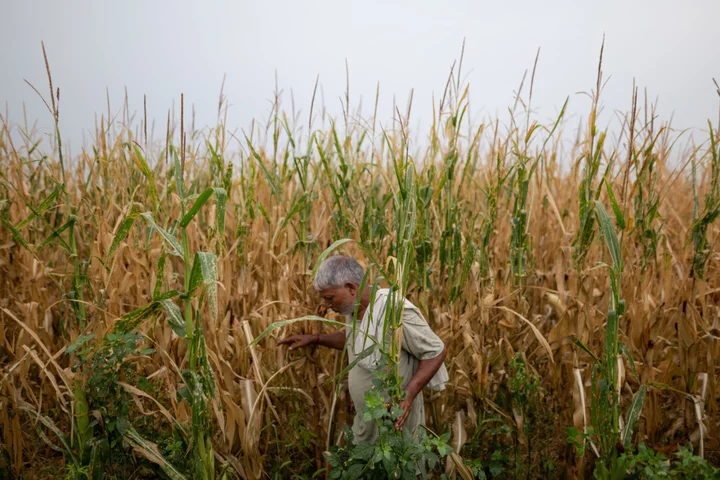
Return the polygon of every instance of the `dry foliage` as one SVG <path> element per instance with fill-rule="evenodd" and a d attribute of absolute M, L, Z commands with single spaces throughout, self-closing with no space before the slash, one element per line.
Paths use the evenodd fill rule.
<path fill-rule="evenodd" d="M 214 200 L 200 210 L 187 229 L 189 248 L 218 253 L 217 317 L 206 308 L 202 318 L 209 362 L 215 376 L 216 396 L 209 401 L 214 421 L 213 442 L 218 465 L 228 463 L 245 478 L 261 478 L 268 465 L 282 463 L 286 444 L 299 441 L 296 426 L 304 426 L 316 469 L 326 466 L 321 454 L 352 418 L 346 390 L 335 378 L 344 366 L 339 352 L 316 349 L 290 354 L 274 345 L 279 336 L 294 332 L 330 332 L 317 322 L 299 322 L 274 331 L 255 347 L 248 344 L 273 322 L 314 314 L 319 301 L 311 286 L 310 273 L 322 251 L 339 238 L 361 240 L 383 264 L 393 255 L 395 228 L 404 218 L 393 206 L 393 195 L 415 195 L 418 202 L 410 299 L 421 307 L 434 330 L 446 341 L 451 382 L 446 391 L 428 397 L 428 427 L 440 433 L 453 424 L 453 447 L 460 447 L 477 426 L 478 417 L 499 408 L 493 401 L 506 378 L 508 361 L 522 351 L 532 371 L 539 372 L 547 400 L 559 417 L 544 434 L 564 444 L 566 426 L 587 426 L 589 355 L 574 343 L 579 340 L 599 356 L 603 350 L 609 294 L 608 271 L 596 264 L 609 259 L 596 225 L 585 256 L 578 256 L 583 181 L 612 213 L 603 180 L 611 186 L 627 225 L 620 233 L 624 266 L 621 288 L 627 307 L 620 321 L 620 341 L 627 346 L 640 378 L 635 378 L 625 358 L 621 385 L 625 405 L 642 382 L 650 386 L 635 438 L 660 447 L 667 436 L 702 441 L 706 452 L 718 449 L 718 359 L 720 355 L 720 256 L 716 253 L 720 224 L 709 222 L 705 233 L 710 246 L 702 278 L 694 272 L 693 223 L 709 200 L 718 138 L 681 149 L 682 135 L 656 120 L 651 109 L 633 105 L 614 141 L 596 126 L 597 102 L 569 149 L 564 122 L 535 123 L 520 100 L 511 125 L 491 122 L 470 126 L 464 117 L 469 92 L 451 78 L 427 140 L 409 142 L 409 108 L 388 125 L 351 115 L 348 100 L 344 125 L 331 125 L 325 117 L 311 111 L 309 125 L 283 114 L 279 96 L 267 127 L 254 126 L 245 137 L 220 127 L 179 136 L 169 117 L 167 137 L 154 142 L 144 121 L 138 130 L 101 119 L 93 146 L 72 159 L 60 159 L 57 144 L 5 119 L 0 134 L 0 212 L 5 223 L 0 229 L 0 433 L 11 467 L 18 473 L 31 466 L 36 420 L 21 409 L 28 404 L 70 431 L 65 413 L 73 410 L 74 382 L 85 380 L 64 350 L 82 334 L 106 337 L 122 316 L 152 301 L 160 257 L 171 250 L 162 237 L 137 221 L 105 265 L 124 219 L 134 212 L 151 212 L 159 226 L 173 232 L 182 215 L 172 159 L 177 152 L 187 187 L 196 195 L 209 187 L 225 186 L 228 195 L 224 235 L 219 239 Z M 187 425 L 191 419 L 190 407 L 175 394 L 184 384 L 179 372 L 187 366 L 187 347 L 160 309 L 138 326 L 156 352 L 132 359 L 136 372 L 161 386 L 157 398 L 129 383 L 121 383 L 143 415 Z M 178 258 L 168 255 L 161 280 L 164 290 L 183 290 L 183 271 Z M 516 202 L 522 192 L 518 171 L 526 165 L 525 231 L 514 232 Z M 72 259 L 56 238 L 38 248 L 72 216 L 76 221 L 56 236 L 70 244 L 70 234 L 78 255 Z M 416 176 L 409 190 L 398 183 L 398 166 L 412 165 Z M 576 464 L 572 454 L 561 446 L 554 461 Z M 351 242 L 342 247 L 368 264 L 368 256 Z M 82 312 L 72 306 L 75 287 L 82 291 Z M 657 216 L 640 221 L 655 198 Z M 517 412 L 500 412 L 520 424 Z M 586 174 L 593 159 L 600 168 Z M 32 215 L 50 197 L 47 209 Z"/>

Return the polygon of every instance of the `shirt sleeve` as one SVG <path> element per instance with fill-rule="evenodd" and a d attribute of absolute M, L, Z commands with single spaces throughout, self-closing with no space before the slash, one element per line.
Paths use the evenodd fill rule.
<path fill-rule="evenodd" d="M 403 313 L 403 348 L 412 355 L 420 360 L 432 359 L 438 356 L 444 350 L 444 343 L 432 330 L 426 321 L 417 309 L 406 306 Z"/>

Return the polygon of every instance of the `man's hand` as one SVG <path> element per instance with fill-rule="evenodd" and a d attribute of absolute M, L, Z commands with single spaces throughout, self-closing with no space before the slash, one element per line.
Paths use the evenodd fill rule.
<path fill-rule="evenodd" d="M 304 347 L 318 343 L 319 335 L 308 335 L 303 334 L 299 335 L 294 335 L 283 339 L 277 342 L 277 345 L 289 345 L 289 351 L 291 351 Z"/>
<path fill-rule="evenodd" d="M 399 406 L 403 411 L 402 415 L 397 419 L 394 425 L 397 430 L 401 430 L 409 417 L 414 399 L 408 396 L 401 402 Z"/>

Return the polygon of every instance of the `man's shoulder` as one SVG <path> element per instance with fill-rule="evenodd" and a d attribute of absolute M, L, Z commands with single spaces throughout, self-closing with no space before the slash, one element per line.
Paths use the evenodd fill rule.
<path fill-rule="evenodd" d="M 386 302 L 388 297 L 390 293 L 390 289 L 388 288 L 380 288 L 375 291 L 374 296 L 374 304 L 378 304 L 380 302 Z"/>

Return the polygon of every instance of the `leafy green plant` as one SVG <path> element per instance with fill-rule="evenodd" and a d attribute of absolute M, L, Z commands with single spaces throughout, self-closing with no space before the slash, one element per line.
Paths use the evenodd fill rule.
<path fill-rule="evenodd" d="M 635 394 L 626 413 L 626 418 L 623 427 L 620 420 L 621 416 L 620 380 L 618 368 L 622 351 L 626 354 L 632 370 L 635 370 L 634 363 L 626 347 L 619 342 L 619 320 L 625 309 L 625 302 L 621 298 L 620 282 L 623 269 L 621 246 L 611 220 L 602 204 L 596 200 L 595 209 L 597 220 L 612 261 L 612 265 L 605 264 L 609 271 L 610 283 L 610 298 L 605 335 L 605 351 L 599 359 L 580 342 L 575 342 L 596 360 L 592 370 L 591 385 L 591 401 L 590 416 L 593 427 L 592 433 L 597 441 L 600 457 L 596 465 L 596 477 L 605 479 L 622 477 L 625 467 L 626 460 L 619 457 L 618 445 L 630 446 L 634 429 L 643 407 L 647 386 L 642 384 Z M 583 437 L 583 444 L 591 436 L 589 429 Z M 568 433 L 578 435 L 577 431 L 569 430 Z M 578 451 L 585 452 L 584 447 Z"/>
<path fill-rule="evenodd" d="M 117 322 L 113 333 L 133 331 L 144 319 L 161 311 L 165 313 L 170 325 L 177 335 L 188 342 L 188 368 L 180 372 L 185 386 L 177 393 L 190 405 L 192 413 L 191 428 L 188 440 L 192 461 L 192 473 L 195 478 L 207 480 L 215 478 L 215 460 L 212 445 L 212 423 L 208 400 L 214 396 L 215 380 L 208 361 L 203 330 L 203 301 L 207 301 L 209 313 L 213 317 L 217 316 L 217 287 L 218 275 L 217 252 L 191 252 L 187 229 L 198 213 L 213 196 L 216 202 L 215 234 L 219 240 L 224 239 L 227 192 L 222 187 L 209 187 L 199 193 L 192 193 L 195 183 L 188 191 L 184 179 L 185 171 L 184 132 L 180 131 L 183 142 L 179 157 L 176 150 L 170 149 L 174 162 L 174 188 L 180 198 L 181 215 L 170 228 L 160 226 L 150 212 L 131 211 L 120 225 L 111 244 L 105 264 L 111 269 L 113 257 L 120 245 L 127 237 L 136 219 L 142 219 L 153 233 L 157 232 L 163 239 L 165 250 L 158 263 L 158 275 L 151 303 L 127 314 Z M 124 429 L 124 436 L 129 443 L 145 451 L 147 457 L 162 467 L 166 473 L 176 476 L 177 469 L 156 452 L 156 448 L 143 439 L 128 423 Z M 184 271 L 182 292 L 172 290 L 162 293 L 165 263 L 168 255 L 180 258 Z M 142 159 L 142 152 L 138 148 L 134 152 L 136 158 Z M 216 245 L 218 252 L 225 248 L 220 240 Z M 182 309 L 173 301 L 178 297 L 182 303 Z"/>
<path fill-rule="evenodd" d="M 374 387 L 365 394 L 365 408 L 359 411 L 367 421 L 374 420 L 378 426 L 379 438 L 376 443 L 362 442 L 355 444 L 352 430 L 348 427 L 344 430 L 348 446 L 332 446 L 326 456 L 332 469 L 329 478 L 347 480 L 366 479 L 370 480 L 401 479 L 416 479 L 419 472 L 425 478 L 427 474 L 427 469 L 432 470 L 439 464 L 440 458 L 452 454 L 452 449 L 448 444 L 450 436 L 449 432 L 439 437 L 428 433 L 422 428 L 413 434 L 405 429 L 400 430 L 396 429 L 394 423 L 403 413 L 396 403 L 388 403 L 388 392 L 398 391 L 403 382 L 401 378 L 387 373 L 387 364 L 390 360 L 387 356 L 383 356 L 378 370 L 374 371 Z"/>
<path fill-rule="evenodd" d="M 693 250 L 694 254 L 692 271 L 698 278 L 703 279 L 707 260 L 712 250 L 712 246 L 707 239 L 707 231 L 709 226 L 720 217 L 720 144 L 718 140 L 718 130 L 713 131 L 713 126 L 709 121 L 710 141 L 710 188 L 705 197 L 705 204 L 701 215 L 699 211 L 699 200 L 696 189 L 696 164 L 693 156 L 692 169 L 692 180 L 694 201 L 692 234 Z"/>
<path fill-rule="evenodd" d="M 650 144 L 642 151 L 642 160 L 633 151 L 634 163 L 637 174 L 637 186 L 635 195 L 633 199 L 635 214 L 635 219 L 633 229 L 636 239 L 636 243 L 640 244 L 643 252 L 641 270 L 645 270 L 649 264 L 655 262 L 658 242 L 662 224 L 656 228 L 654 224 L 656 220 L 661 220 L 659 212 L 660 198 L 656 187 L 658 175 L 657 168 L 657 154 L 654 150 L 655 144 L 662 131 L 650 140 Z"/>
<path fill-rule="evenodd" d="M 720 475 L 720 469 L 714 467 L 702 458 L 693 454 L 690 446 L 681 446 L 678 451 L 669 458 L 664 454 L 656 452 L 642 442 L 635 453 L 625 453 L 621 458 L 623 464 L 627 470 L 627 478 L 632 480 L 637 479 L 688 478 L 701 480 L 708 479 L 717 479 Z"/>
<path fill-rule="evenodd" d="M 517 460 L 516 429 L 506 414 L 500 415 L 495 409 L 490 412 L 482 412 L 486 417 L 481 419 L 476 426 L 471 437 L 464 445 L 460 453 L 465 463 L 472 471 L 475 479 L 502 478 L 516 473 L 512 467 L 513 459 Z M 495 398 L 498 402 L 503 403 L 502 398 Z"/>

